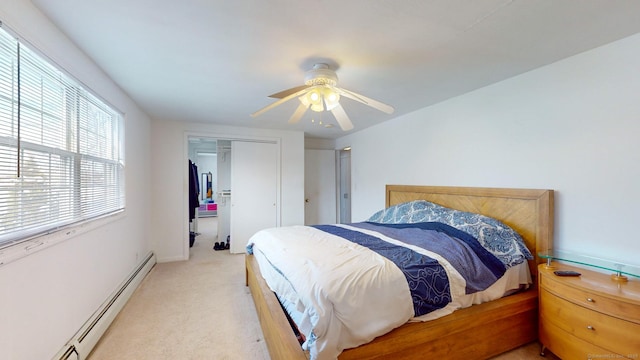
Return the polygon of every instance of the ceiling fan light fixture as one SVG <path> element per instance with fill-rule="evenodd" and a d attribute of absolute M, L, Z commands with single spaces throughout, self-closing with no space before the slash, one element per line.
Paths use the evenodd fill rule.
<path fill-rule="evenodd" d="M 305 84 L 311 86 L 322 85 L 337 86 L 338 78 L 335 71 L 331 70 L 327 64 L 322 63 L 318 63 L 313 66 L 313 68 L 305 73 Z"/>
<path fill-rule="evenodd" d="M 311 104 L 310 100 L 309 102 L 308 94 L 304 94 L 306 95 L 299 96 L 298 98 L 300 102 L 308 108 Z"/>
<path fill-rule="evenodd" d="M 330 88 L 325 88 L 323 92 L 323 97 L 325 105 L 327 111 L 329 111 L 333 109 L 337 106 L 339 105 L 340 97 L 338 93 L 332 89 Z"/>
<path fill-rule="evenodd" d="M 338 78 L 334 70 L 330 69 L 328 65 L 323 63 L 318 63 L 313 66 L 313 68 L 305 73 L 305 85 L 294 87 L 269 96 L 280 99 L 251 114 L 253 118 L 296 97 L 299 99 L 300 103 L 288 122 L 292 124 L 298 123 L 308 109 L 316 112 L 331 111 L 342 131 L 349 131 L 354 128 L 353 124 L 349 117 L 340 103 L 341 98 L 345 97 L 391 115 L 394 111 L 394 107 L 388 105 L 359 94 L 337 87 Z"/>
<path fill-rule="evenodd" d="M 316 103 L 320 102 L 320 95 L 318 91 L 314 90 L 309 92 L 309 99 L 311 103 Z"/>
<path fill-rule="evenodd" d="M 311 110 L 316 112 L 320 112 L 324 111 L 323 100 L 323 96 L 319 89 L 314 89 L 308 92 L 308 101 L 310 104 L 310 108 Z"/>
<path fill-rule="evenodd" d="M 324 111 L 324 107 L 321 102 L 320 104 L 312 104 L 310 107 L 311 110 L 316 112 L 320 112 Z"/>

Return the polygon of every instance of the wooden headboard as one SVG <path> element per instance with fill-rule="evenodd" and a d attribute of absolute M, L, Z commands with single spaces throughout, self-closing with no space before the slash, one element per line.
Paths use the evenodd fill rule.
<path fill-rule="evenodd" d="M 523 238 L 528 248 L 535 257 L 535 261 L 530 261 L 529 266 L 533 275 L 537 274 L 537 265 L 545 261 L 538 256 L 539 252 L 553 249 L 553 240 L 554 194 L 553 190 L 457 187 L 421 186 L 400 185 L 386 185 L 386 207 L 414 200 L 426 200 L 447 207 L 463 211 L 478 213 L 498 219 L 518 232 Z"/>

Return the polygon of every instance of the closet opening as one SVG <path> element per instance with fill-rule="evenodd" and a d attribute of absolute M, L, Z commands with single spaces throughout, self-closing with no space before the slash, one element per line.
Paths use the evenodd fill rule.
<path fill-rule="evenodd" d="M 229 187 L 228 167 L 220 166 L 218 157 L 220 153 L 224 157 L 225 142 L 214 138 L 188 137 L 188 154 L 190 170 L 189 179 L 189 248 L 193 247 L 197 239 L 216 250 L 220 249 L 219 243 L 220 233 L 218 214 L 221 201 L 219 193 L 223 187 Z"/>

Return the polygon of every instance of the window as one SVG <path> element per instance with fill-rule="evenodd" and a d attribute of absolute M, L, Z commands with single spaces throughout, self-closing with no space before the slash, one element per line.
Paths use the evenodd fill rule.
<path fill-rule="evenodd" d="M 9 33 L 0 22 L 0 248 L 74 224 L 122 210 L 125 204 L 124 183 L 124 166 L 122 146 L 122 115 L 92 94 L 76 81 Z"/>

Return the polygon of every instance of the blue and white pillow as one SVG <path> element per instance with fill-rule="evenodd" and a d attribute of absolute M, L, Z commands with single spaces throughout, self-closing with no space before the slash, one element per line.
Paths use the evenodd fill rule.
<path fill-rule="evenodd" d="M 515 231 L 498 220 L 484 215 L 452 209 L 424 200 L 418 200 L 396 205 L 377 212 L 368 219 L 369 222 L 392 224 L 427 222 L 440 222 L 466 232 L 476 238 L 483 246 L 504 263 L 506 267 L 511 267 L 533 258 L 520 235 Z"/>

